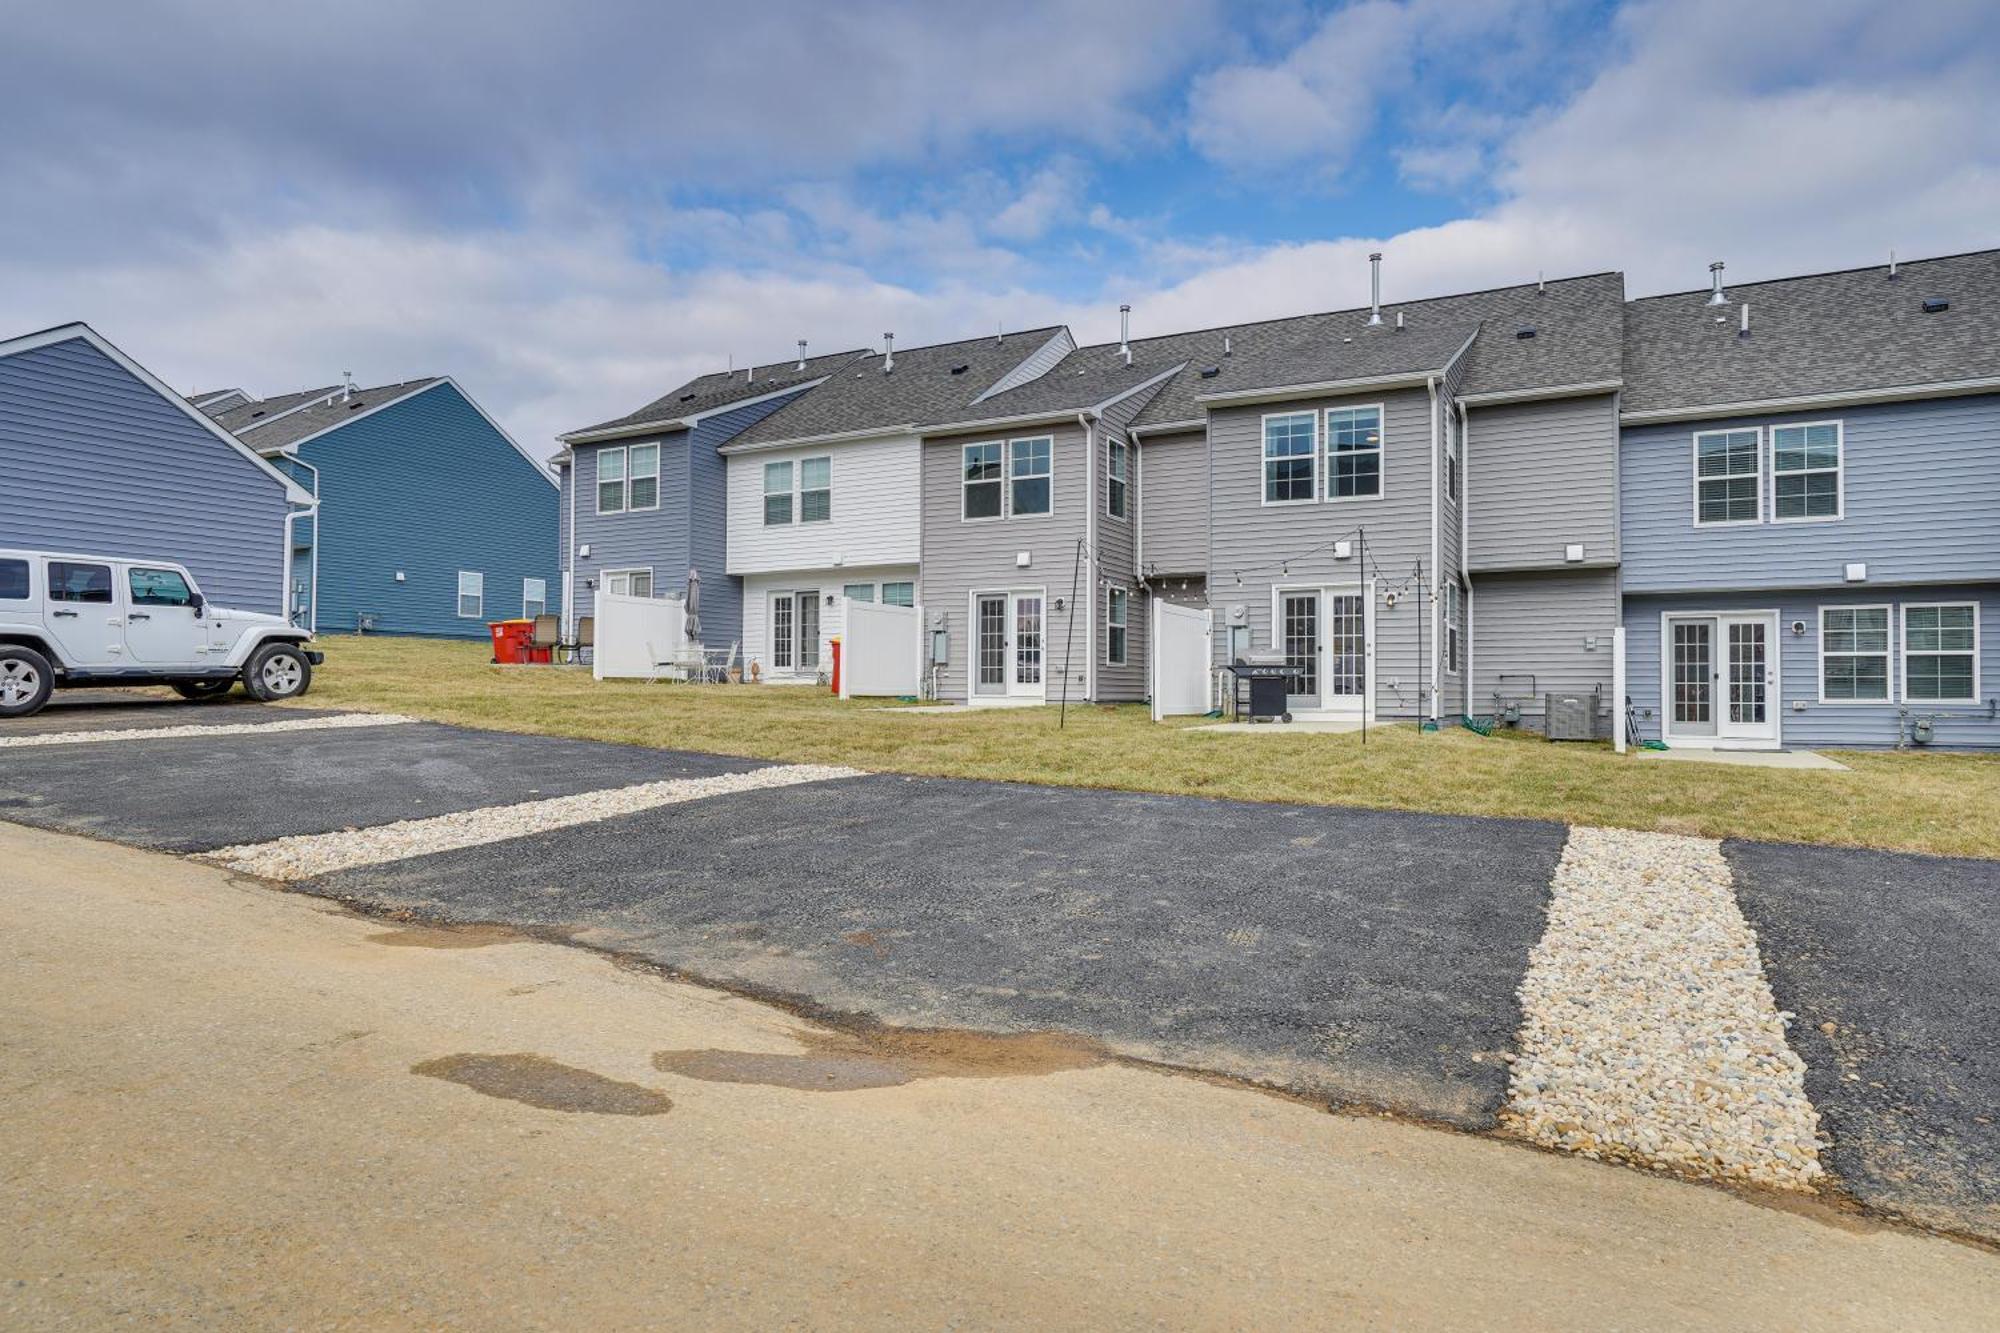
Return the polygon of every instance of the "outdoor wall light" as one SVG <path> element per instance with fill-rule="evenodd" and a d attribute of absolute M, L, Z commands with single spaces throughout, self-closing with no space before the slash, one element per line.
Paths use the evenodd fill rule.
<path fill-rule="evenodd" d="M 1064 610 L 1066 604 L 1065 599 L 1061 597 L 1056 597 L 1053 602 L 1053 609 L 1060 612 Z"/>

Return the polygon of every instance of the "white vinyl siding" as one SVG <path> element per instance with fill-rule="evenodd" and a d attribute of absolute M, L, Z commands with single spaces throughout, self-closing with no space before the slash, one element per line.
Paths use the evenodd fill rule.
<path fill-rule="evenodd" d="M 1381 405 L 1328 409 L 1325 415 L 1326 467 L 1326 498 L 1330 500 L 1369 498 L 1380 495 L 1382 487 L 1383 434 Z"/>
<path fill-rule="evenodd" d="M 546 580 L 541 578 L 524 578 L 522 600 L 523 606 L 522 613 L 523 619 L 533 619 L 547 613 Z"/>
<path fill-rule="evenodd" d="M 1317 496 L 1316 470 L 1317 444 L 1315 437 L 1316 414 L 1309 412 L 1266 415 L 1262 420 L 1263 442 L 1263 504 L 1309 503 Z"/>
<path fill-rule="evenodd" d="M 1842 424 L 1835 421 L 1775 426 L 1771 434 L 1773 485 L 1773 522 L 1785 522 L 1841 518 L 1844 506 L 1842 463 Z"/>
<path fill-rule="evenodd" d="M 913 566 L 920 555 L 919 448 L 913 436 L 886 436 L 791 452 L 748 451 L 726 457 L 726 567 L 731 574 L 784 573 L 795 579 L 801 571 L 820 571 L 821 586 L 832 588 L 862 578 L 861 571 Z M 770 525 L 765 524 L 765 468 L 774 463 L 792 473 L 783 488 L 793 498 L 793 522 Z M 829 495 L 821 517 L 813 517 L 820 504 L 811 497 L 819 478 L 838 485 L 838 498 Z"/>
<path fill-rule="evenodd" d="M 457 615 L 461 618 L 479 619 L 483 614 L 483 572 L 459 571 L 457 575 Z"/>
<path fill-rule="evenodd" d="M 1758 428 L 1695 433 L 1693 441 L 1695 472 L 1695 523 L 1699 526 L 1758 523 L 1762 517 L 1762 430 Z"/>
<path fill-rule="evenodd" d="M 1820 701 L 1826 703 L 1889 701 L 1890 609 L 1887 605 L 1819 607 L 1820 655 Z"/>
<path fill-rule="evenodd" d="M 1978 698 L 1978 606 L 1973 603 L 1903 604 L 1902 609 L 1903 698 L 1908 703 L 1972 703 Z"/>

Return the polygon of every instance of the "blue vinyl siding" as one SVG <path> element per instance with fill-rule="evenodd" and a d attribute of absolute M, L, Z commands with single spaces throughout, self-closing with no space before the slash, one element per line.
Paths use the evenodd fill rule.
<path fill-rule="evenodd" d="M 324 633 L 353 632 L 360 615 L 374 615 L 377 633 L 487 638 L 486 621 L 520 617 L 524 578 L 543 579 L 550 611 L 560 613 L 561 592 L 556 489 L 547 474 L 523 457 L 454 386 L 445 382 L 302 443 L 297 455 L 319 472 L 320 500 L 317 628 Z M 457 615 L 457 574 L 462 570 L 484 575 L 483 613 L 475 619 Z"/>
<path fill-rule="evenodd" d="M 81 337 L 0 358 L 0 545 L 174 561 L 187 565 L 205 594 L 219 605 L 271 613 L 282 612 L 288 505 L 283 483 Z"/>
<path fill-rule="evenodd" d="M 575 533 L 568 550 L 588 544 L 592 554 L 574 559 L 577 615 L 593 615 L 595 588 L 606 570 L 651 568 L 656 596 L 682 596 L 690 569 L 700 570 L 703 641 L 719 648 L 742 639 L 742 580 L 726 572 L 726 461 L 717 452 L 719 447 L 798 396 L 788 395 L 711 416 L 690 430 L 573 447 L 575 463 L 565 476 L 576 486 Z M 598 455 L 605 449 L 648 443 L 660 444 L 660 506 L 657 510 L 598 515 L 596 509 Z M 565 521 L 570 496 L 564 491 Z"/>
<path fill-rule="evenodd" d="M 1656 738 L 1661 735 L 1662 679 L 1661 637 L 1663 613 L 1777 609 L 1778 623 L 1780 740 L 1787 747 L 1893 747 L 1899 732 L 1901 625 L 1901 604 L 1976 601 L 1980 606 L 1981 701 L 2000 697 L 2000 582 L 1980 585 L 1932 585 L 1887 589 L 1850 587 L 1626 597 L 1624 601 L 1628 687 L 1644 736 Z M 1891 608 L 1890 701 L 1886 703 L 1819 703 L 1819 608 L 1886 604 Z M 1910 703 L 1911 714 L 1934 716 L 1939 747 L 2000 747 L 2000 725 L 1984 702 L 1977 706 Z M 1794 636 L 1791 625 L 1802 620 L 1806 632 Z"/>
<path fill-rule="evenodd" d="M 1985 580 L 2000 574 L 2000 475 L 1993 462 L 2000 449 L 2000 396 L 1985 395 L 1692 423 L 1686 422 L 1629 427 L 1622 431 L 1620 484 L 1624 589 L 1628 594 L 1714 589 L 1839 586 L 1848 562 L 1866 562 L 1869 586 Z M 1836 520 L 1772 523 L 1769 431 L 1764 432 L 1764 523 L 1699 529 L 1693 523 L 1693 436 L 1697 431 L 1827 420 L 1843 421 L 1845 516 Z"/>

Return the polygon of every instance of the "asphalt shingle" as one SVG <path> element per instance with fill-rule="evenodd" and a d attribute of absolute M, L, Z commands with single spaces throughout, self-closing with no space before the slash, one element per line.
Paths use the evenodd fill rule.
<path fill-rule="evenodd" d="M 607 432 L 677 421 L 685 417 L 812 382 L 867 354 L 863 348 L 806 359 L 802 370 L 796 360 L 757 366 L 741 371 L 713 372 L 691 380 L 631 413 L 563 434 L 564 440 Z"/>
<path fill-rule="evenodd" d="M 286 396 L 225 413 L 218 423 L 235 433 L 250 447 L 266 454 L 337 425 L 360 412 L 392 403 L 441 382 L 441 377 L 428 377 L 404 382 L 355 390 L 346 395 L 339 386 Z M 324 400 L 274 420 L 254 418 L 239 422 L 235 419 L 255 407 L 283 402 L 290 407 L 310 398 Z M 265 415 L 275 417 L 278 409 L 273 409 Z"/>

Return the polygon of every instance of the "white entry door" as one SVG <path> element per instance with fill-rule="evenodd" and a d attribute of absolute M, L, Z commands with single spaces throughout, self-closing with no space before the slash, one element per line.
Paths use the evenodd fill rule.
<path fill-rule="evenodd" d="M 1286 706 L 1293 712 L 1319 712 L 1359 718 L 1368 692 L 1372 622 L 1371 593 L 1351 588 L 1277 589 L 1274 595 L 1275 641 L 1295 673 Z"/>
<path fill-rule="evenodd" d="M 975 699 L 1040 699 L 1045 697 L 1045 633 L 1044 596 L 1040 590 L 1019 590 L 1010 592 L 974 594 L 973 603 L 972 692 Z"/>
<path fill-rule="evenodd" d="M 1668 616 L 1665 623 L 1665 735 L 1670 743 L 1759 746 L 1777 744 L 1779 699 L 1775 613 Z"/>

